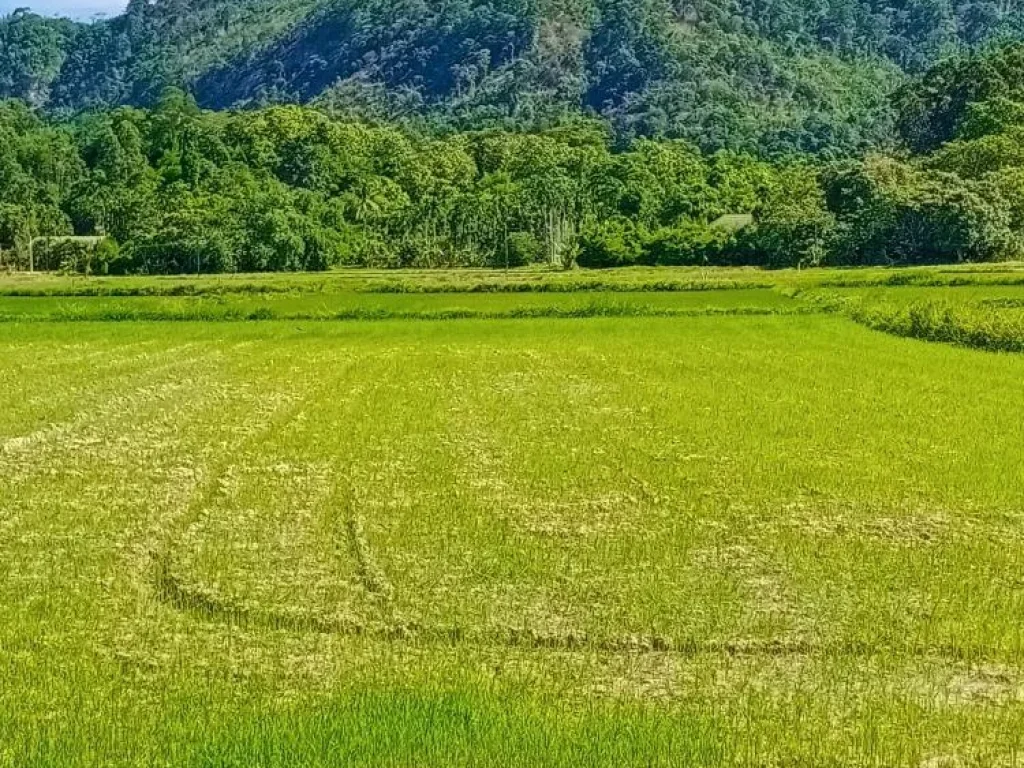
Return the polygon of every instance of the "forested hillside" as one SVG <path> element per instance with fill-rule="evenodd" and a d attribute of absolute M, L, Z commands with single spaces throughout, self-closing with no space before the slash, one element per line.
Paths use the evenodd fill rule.
<path fill-rule="evenodd" d="M 805 151 L 833 157 L 858 153 L 890 138 L 887 95 L 908 74 L 921 72 L 944 56 L 1023 33 L 1024 11 L 1018 3 L 969 0 L 542 0 L 132 0 L 124 15 L 87 26 L 18 13 L 0 23 L 0 93 L 64 115 L 88 107 L 121 105 L 152 106 L 168 84 L 194 93 L 200 106 L 212 108 L 312 101 L 339 115 L 401 124 L 431 133 L 488 128 L 551 128 L 584 113 L 608 120 L 621 147 L 638 135 L 688 139 L 707 151 L 725 148 L 776 156 Z"/>

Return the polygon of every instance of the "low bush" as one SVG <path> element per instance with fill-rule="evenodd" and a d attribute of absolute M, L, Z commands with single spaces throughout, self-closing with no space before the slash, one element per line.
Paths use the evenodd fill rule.
<path fill-rule="evenodd" d="M 871 328 L 901 336 L 987 350 L 1009 352 L 1024 352 L 1024 311 L 1003 309 L 985 305 L 964 305 L 930 301 L 923 301 L 904 306 L 861 306 L 853 310 L 852 315 L 854 319 Z"/>

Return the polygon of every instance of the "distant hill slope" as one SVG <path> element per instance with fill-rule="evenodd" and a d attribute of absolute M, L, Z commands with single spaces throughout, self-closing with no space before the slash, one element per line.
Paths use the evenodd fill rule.
<path fill-rule="evenodd" d="M 124 15 L 89 25 L 17 13 L 0 22 L 0 92 L 58 112 L 122 103 L 150 104 L 165 85 L 185 85 L 204 106 L 217 108 L 282 101 L 317 101 L 332 109 L 387 121 L 408 121 L 439 129 L 548 125 L 584 111 L 604 115 L 624 140 L 637 134 L 690 138 L 707 149 L 729 147 L 773 154 L 795 151 L 842 154 L 882 141 L 889 131 L 885 97 L 907 73 L 918 72 L 945 55 L 994 40 L 1024 38 L 1024 6 L 1005 0 L 522 0 L 132 0 Z"/>

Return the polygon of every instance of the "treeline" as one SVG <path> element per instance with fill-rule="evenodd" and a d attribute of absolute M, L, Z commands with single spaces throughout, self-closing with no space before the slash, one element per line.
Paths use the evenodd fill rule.
<path fill-rule="evenodd" d="M 77 271 L 164 273 L 327 269 L 338 266 L 515 266 L 531 263 L 601 267 L 634 264 L 712 264 L 780 267 L 1005 259 L 1020 253 L 1024 226 L 1024 47 L 1016 46 L 942 65 L 896 94 L 905 145 L 917 151 L 836 162 L 802 159 L 771 162 L 728 150 L 706 155 L 687 141 L 638 139 L 619 152 L 605 123 L 580 119 L 542 132 L 478 131 L 435 137 L 330 116 L 312 108 L 291 105 L 236 112 L 204 112 L 183 91 L 167 90 L 152 111 L 125 107 L 89 113 L 65 123 L 48 122 L 20 101 L 0 104 L 0 241 L 4 262 L 27 266 L 31 259 Z M 74 235 L 107 235 L 104 246 L 82 250 L 67 241 L 37 239 Z"/>

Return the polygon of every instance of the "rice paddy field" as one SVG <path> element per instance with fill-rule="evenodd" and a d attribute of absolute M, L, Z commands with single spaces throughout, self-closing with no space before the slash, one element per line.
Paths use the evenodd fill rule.
<path fill-rule="evenodd" d="M 917 768 L 1024 765 L 1024 267 L 778 272 L 658 269 L 601 273 L 459 272 L 169 278 L 0 276 L 0 766 L 906 766 Z"/>

